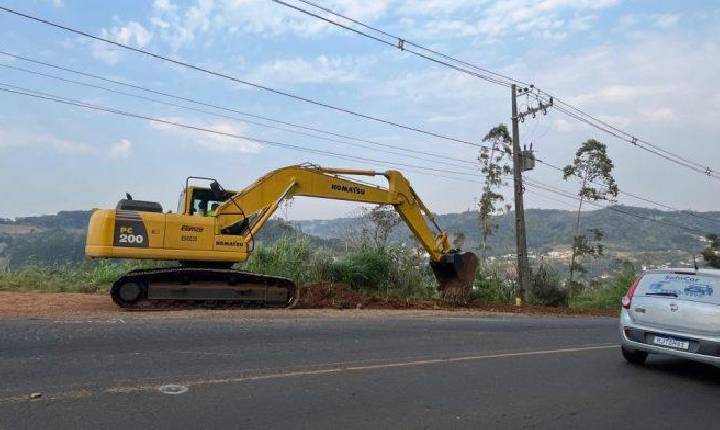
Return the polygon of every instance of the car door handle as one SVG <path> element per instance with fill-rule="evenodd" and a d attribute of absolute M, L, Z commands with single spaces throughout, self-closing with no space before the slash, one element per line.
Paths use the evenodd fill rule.
<path fill-rule="evenodd" d="M 636 307 L 635 310 L 636 312 L 641 313 L 646 313 L 646 309 L 641 307 Z"/>

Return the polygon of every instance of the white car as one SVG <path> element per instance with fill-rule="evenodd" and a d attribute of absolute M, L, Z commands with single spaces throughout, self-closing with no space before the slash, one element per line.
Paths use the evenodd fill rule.
<path fill-rule="evenodd" d="M 620 328 L 622 343 L 622 353 L 626 360 L 634 364 L 643 364 L 649 354 L 664 354 L 713 364 L 720 365 L 720 269 L 659 269 L 645 272 L 635 280 L 623 299 L 620 320 Z"/>

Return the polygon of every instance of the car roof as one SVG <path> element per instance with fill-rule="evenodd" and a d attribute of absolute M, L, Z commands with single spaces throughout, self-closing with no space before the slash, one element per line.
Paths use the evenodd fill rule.
<path fill-rule="evenodd" d="M 720 277 L 720 269 L 708 268 L 699 268 L 697 269 L 684 267 L 686 268 L 670 268 L 650 269 L 644 272 L 647 274 L 661 274 L 665 273 L 670 274 L 682 274 L 701 275 L 717 277 Z"/>

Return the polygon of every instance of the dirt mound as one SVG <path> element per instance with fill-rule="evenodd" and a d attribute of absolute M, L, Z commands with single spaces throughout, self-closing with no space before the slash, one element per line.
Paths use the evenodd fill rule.
<path fill-rule="evenodd" d="M 520 306 L 472 302 L 461 305 L 453 304 L 437 299 L 402 298 L 394 297 L 371 297 L 360 294 L 345 285 L 337 284 L 317 284 L 300 289 L 300 297 L 297 308 L 308 310 L 306 312 L 283 309 L 251 309 L 211 310 L 200 308 L 159 312 L 135 311 L 130 312 L 119 309 L 107 295 L 75 293 L 56 293 L 0 291 L 0 319 L 52 318 L 67 319 L 110 318 L 151 318 L 208 317 L 209 315 L 242 316 L 254 315 L 259 318 L 278 316 L 291 317 L 314 316 L 330 314 L 340 316 L 372 314 L 372 310 L 383 310 L 387 312 L 409 310 L 461 314 L 465 311 L 474 315 L 499 312 L 517 314 L 559 316 L 602 316 L 617 317 L 617 310 L 591 310 L 543 307 L 539 306 Z M 367 309 L 371 312 L 336 312 L 343 309 Z"/>
<path fill-rule="evenodd" d="M 358 308 L 369 309 L 441 309 L 437 305 L 437 301 L 433 300 L 402 298 L 394 297 L 375 297 L 367 296 L 357 293 L 347 286 L 342 284 L 319 283 L 306 287 L 300 289 L 300 295 L 297 308 L 316 309 L 326 308 L 345 309 L 354 309 Z"/>
<path fill-rule="evenodd" d="M 617 310 L 593 310 L 562 308 L 555 308 L 529 305 L 517 306 L 506 304 L 491 304 L 478 301 L 471 301 L 462 304 L 454 303 L 439 299 L 404 298 L 394 297 L 368 296 L 357 293 L 347 286 L 342 284 L 319 283 L 300 289 L 297 308 L 312 309 L 404 309 L 427 310 L 477 310 L 490 312 L 565 315 L 616 316 Z"/>

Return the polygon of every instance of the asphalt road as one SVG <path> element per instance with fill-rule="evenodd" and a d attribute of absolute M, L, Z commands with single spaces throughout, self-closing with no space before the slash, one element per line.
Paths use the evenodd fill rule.
<path fill-rule="evenodd" d="M 551 428 L 596 429 L 647 428 L 716 428 L 720 412 L 716 406 L 720 384 L 720 368 L 653 356 L 645 367 L 628 366 L 619 355 L 615 320 L 551 319 L 395 318 L 362 319 L 286 319 L 83 321 L 0 321 L 0 429 L 49 428 L 173 428 L 241 429 L 294 428 L 317 429 L 392 428 Z M 27 398 L 33 392 L 43 393 L 40 399 Z"/>

